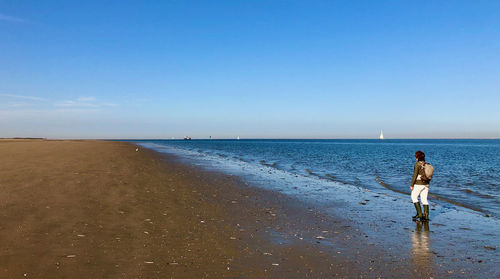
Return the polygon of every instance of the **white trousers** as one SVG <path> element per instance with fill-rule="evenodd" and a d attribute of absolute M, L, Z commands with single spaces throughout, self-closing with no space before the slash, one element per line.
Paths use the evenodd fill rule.
<path fill-rule="evenodd" d="M 415 184 L 411 193 L 411 198 L 413 203 L 415 203 L 419 202 L 418 197 L 420 196 L 421 203 L 424 205 L 428 205 L 428 203 L 427 198 L 429 189 L 429 185 L 419 185 Z"/>

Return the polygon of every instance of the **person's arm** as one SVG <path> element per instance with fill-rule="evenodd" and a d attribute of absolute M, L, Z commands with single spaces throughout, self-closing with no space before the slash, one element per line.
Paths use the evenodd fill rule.
<path fill-rule="evenodd" d="M 419 173 L 420 165 L 417 163 L 415 163 L 414 167 L 414 171 L 413 176 L 411 182 L 410 189 L 413 189 L 413 187 L 415 183 Z"/>

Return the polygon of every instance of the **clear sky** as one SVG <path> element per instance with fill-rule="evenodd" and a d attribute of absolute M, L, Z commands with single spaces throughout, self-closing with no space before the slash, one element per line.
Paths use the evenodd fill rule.
<path fill-rule="evenodd" d="M 386 138 L 483 137 L 500 138 L 500 1 L 352 1 L 242 1 L 180 1 L 45 1 L 0 0 L 0 137 L 105 138 L 166 138 L 182 136 L 228 138 L 376 138 L 382 128 Z"/>

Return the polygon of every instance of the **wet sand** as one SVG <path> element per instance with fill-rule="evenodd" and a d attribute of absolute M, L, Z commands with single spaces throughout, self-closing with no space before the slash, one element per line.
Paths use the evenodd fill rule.
<path fill-rule="evenodd" d="M 464 265 L 457 265 L 455 270 L 433 264 L 436 256 L 428 248 L 428 231 L 417 224 L 412 235 L 413 255 L 374 245 L 366 234 L 341 217 L 323 213 L 322 208 L 315 208 L 282 194 L 252 187 L 238 177 L 205 171 L 195 167 L 179 163 L 175 157 L 157 154 L 129 143 L 96 141 L 0 140 L 0 274 L 0 278 L 378 278 L 415 278 L 472 277 L 459 271 Z"/>

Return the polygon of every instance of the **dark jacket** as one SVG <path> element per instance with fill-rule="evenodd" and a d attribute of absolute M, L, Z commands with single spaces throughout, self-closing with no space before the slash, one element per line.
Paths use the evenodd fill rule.
<path fill-rule="evenodd" d="M 423 181 L 419 179 L 417 179 L 418 175 L 424 175 L 424 171 L 423 167 L 424 161 L 419 161 L 415 163 L 414 167 L 414 171 L 412 179 L 411 184 L 410 186 L 417 185 L 429 185 L 429 182 L 427 181 Z"/>

